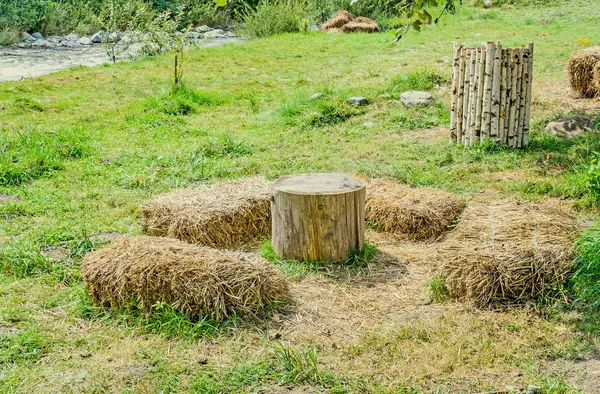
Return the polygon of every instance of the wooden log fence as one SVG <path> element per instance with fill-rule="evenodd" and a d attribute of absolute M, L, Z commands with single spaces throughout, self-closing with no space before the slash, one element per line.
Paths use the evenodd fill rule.
<path fill-rule="evenodd" d="M 452 83 L 451 126 L 451 141 L 466 145 L 477 144 L 487 138 L 514 148 L 520 148 L 528 145 L 531 108 L 531 97 L 533 70 L 533 43 L 521 48 L 503 48 L 499 42 L 487 42 L 483 48 L 468 48 L 455 41 Z"/>

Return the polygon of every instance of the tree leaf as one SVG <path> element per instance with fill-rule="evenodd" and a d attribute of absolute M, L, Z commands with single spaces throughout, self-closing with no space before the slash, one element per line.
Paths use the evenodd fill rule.
<path fill-rule="evenodd" d="M 214 0 L 215 4 L 220 7 L 223 7 L 227 5 L 227 0 Z"/>

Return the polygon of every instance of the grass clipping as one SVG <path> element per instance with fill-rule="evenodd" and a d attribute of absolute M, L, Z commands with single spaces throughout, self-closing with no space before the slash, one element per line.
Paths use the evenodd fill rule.
<path fill-rule="evenodd" d="M 253 177 L 235 181 L 224 182 L 193 188 L 175 190 L 159 196 L 153 200 L 146 202 L 141 206 L 143 231 L 150 235 L 171 237 L 188 242 L 218 248 L 237 248 L 259 237 L 269 235 L 271 227 L 270 202 L 270 183 L 262 177 Z"/>
<path fill-rule="evenodd" d="M 536 298 L 543 295 L 550 285 L 562 284 L 573 263 L 572 247 L 574 234 L 577 228 L 573 212 L 558 201 L 546 201 L 538 204 L 515 199 L 492 204 L 475 204 L 465 210 L 457 227 L 439 247 L 436 259 L 440 264 L 445 277 L 447 286 L 453 296 L 464 301 L 472 301 L 481 306 L 500 301 L 519 301 Z"/>
<path fill-rule="evenodd" d="M 342 32 L 346 33 L 355 32 L 359 32 L 374 33 L 379 31 L 379 26 L 375 21 L 369 18 L 356 16 L 344 9 L 342 9 L 337 12 L 328 20 L 323 23 L 319 28 L 322 31 L 334 33 L 338 33 Z"/>
<path fill-rule="evenodd" d="M 84 257 L 81 268 L 82 276 L 92 298 L 102 306 L 117 308 L 127 308 L 136 305 L 147 311 L 156 303 L 168 303 L 181 312 L 195 318 L 207 316 L 216 320 L 223 320 L 234 312 L 250 315 L 255 315 L 268 305 L 288 299 L 290 295 L 286 278 L 270 263 L 248 255 L 193 245 L 170 238 L 143 236 L 123 237 L 103 249 L 89 253 Z"/>
<path fill-rule="evenodd" d="M 371 222 L 379 229 L 386 232 L 405 235 L 412 239 L 421 240 L 436 238 L 444 233 L 463 210 L 465 206 L 464 200 L 446 192 L 437 189 L 423 188 L 414 189 L 407 186 L 383 179 L 373 179 L 367 182 L 367 195 L 365 213 L 366 219 Z"/>
<path fill-rule="evenodd" d="M 587 48 L 587 49 L 575 52 L 571 56 L 568 68 L 571 88 L 578 96 L 590 98 L 600 97 L 600 47 Z"/>

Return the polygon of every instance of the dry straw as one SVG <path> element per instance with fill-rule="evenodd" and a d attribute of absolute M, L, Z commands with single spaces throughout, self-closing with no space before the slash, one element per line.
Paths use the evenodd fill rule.
<path fill-rule="evenodd" d="M 600 47 L 592 47 L 580 51 L 574 52 L 571 56 L 568 69 L 571 87 L 576 94 L 582 97 L 592 98 L 600 96 Z"/>
<path fill-rule="evenodd" d="M 320 26 L 320 30 L 330 32 L 337 33 L 342 32 L 346 33 L 355 32 L 360 32 L 373 33 L 379 31 L 379 27 L 375 21 L 369 18 L 363 17 L 358 17 L 343 9 L 341 9 L 333 15 L 330 19 L 326 21 Z"/>
<path fill-rule="evenodd" d="M 367 185 L 367 195 L 365 216 L 367 220 L 375 223 L 377 227 L 386 232 L 406 235 L 413 239 L 429 239 L 439 237 L 452 223 L 466 206 L 463 200 L 449 193 L 434 189 L 426 188 L 415 189 L 384 179 L 372 179 Z"/>
<path fill-rule="evenodd" d="M 108 246 L 85 256 L 81 268 L 82 275 L 91 295 L 100 305 L 116 308 L 130 308 L 133 300 L 146 311 L 158 302 L 170 304 L 176 309 L 192 317 L 208 316 L 219 321 L 236 311 L 246 315 L 255 315 L 272 303 L 288 299 L 290 295 L 287 280 L 276 268 L 269 263 L 248 255 L 192 245 L 170 238 L 139 236 L 121 238 Z"/>
<path fill-rule="evenodd" d="M 147 234 L 158 236 L 166 236 L 201 245 L 220 248 L 237 248 L 261 236 L 270 234 L 270 183 L 262 177 L 252 177 L 236 181 L 219 183 L 194 188 L 174 190 L 141 205 L 143 229 Z"/>
<path fill-rule="evenodd" d="M 558 202 L 548 201 L 537 204 L 516 199 L 492 204 L 475 204 L 465 210 L 457 227 L 439 247 L 436 259 L 440 264 L 452 295 L 459 299 L 473 301 L 480 306 L 499 301 L 516 301 L 538 297 L 544 294 L 548 286 L 561 283 L 568 273 L 572 264 L 572 237 L 576 230 L 576 220 L 571 210 Z"/>

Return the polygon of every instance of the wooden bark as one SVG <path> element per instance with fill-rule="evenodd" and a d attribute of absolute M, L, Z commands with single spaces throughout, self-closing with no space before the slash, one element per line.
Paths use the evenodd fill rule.
<path fill-rule="evenodd" d="M 477 127 L 477 107 L 478 101 L 477 101 L 479 89 L 479 75 L 481 56 L 481 50 L 477 49 L 475 52 L 473 70 L 474 75 L 473 76 L 471 93 L 470 102 L 470 133 L 469 144 L 472 144 L 477 141 L 479 136 L 476 129 Z"/>
<path fill-rule="evenodd" d="M 455 42 L 454 45 L 453 73 L 452 80 L 452 90 L 451 113 L 451 142 L 456 142 L 457 136 L 458 117 L 459 85 L 459 78 L 461 58 L 461 50 L 462 46 L 459 42 Z"/>
<path fill-rule="evenodd" d="M 521 147 L 522 121 L 521 111 L 522 91 L 523 64 L 523 49 L 517 49 L 516 61 L 517 61 L 516 67 L 517 71 L 516 98 L 517 97 L 515 104 L 515 144 L 514 146 L 519 148 Z"/>
<path fill-rule="evenodd" d="M 482 127 L 483 96 L 484 92 L 484 73 L 486 53 L 484 49 L 478 50 L 477 65 L 476 71 L 477 73 L 477 87 L 475 99 L 475 107 L 476 119 L 474 128 L 475 132 L 475 141 L 478 142 L 480 141 L 482 137 L 481 133 Z"/>
<path fill-rule="evenodd" d="M 499 125 L 502 134 L 501 141 L 503 144 L 507 144 L 507 137 L 509 110 L 510 82 L 510 78 L 509 53 L 509 49 L 503 50 L 502 71 L 502 75 L 501 108 L 501 121 Z"/>
<path fill-rule="evenodd" d="M 366 190 L 364 184 L 343 174 L 306 174 L 280 177 L 273 185 L 271 206 L 272 216 L 272 243 L 274 252 L 284 259 L 306 261 L 324 261 L 341 262 L 347 260 L 350 252 L 363 249 L 365 216 L 365 202 Z"/>
<path fill-rule="evenodd" d="M 456 134 L 456 143 L 462 143 L 463 131 L 463 112 L 464 90 L 465 67 L 466 61 L 466 49 L 461 47 L 460 54 L 460 59 L 458 79 L 458 89 L 457 106 L 457 110 L 456 117 L 457 115 L 456 126 L 457 131 Z"/>
<path fill-rule="evenodd" d="M 491 119 L 492 97 L 493 78 L 495 54 L 495 46 L 493 42 L 489 42 L 486 44 L 485 57 L 485 65 L 483 75 L 484 80 L 483 95 L 483 101 L 481 134 L 482 138 L 490 136 L 491 130 Z"/>
<path fill-rule="evenodd" d="M 477 50 L 473 49 L 469 51 L 468 60 L 468 72 L 465 79 L 465 99 L 463 104 L 463 110 L 465 113 L 463 117 L 464 125 L 464 130 L 465 130 L 463 139 L 465 144 L 467 145 L 471 143 L 471 120 L 473 113 L 471 109 L 472 102 L 471 97 L 473 93 L 474 78 L 475 74 L 476 51 Z"/>
<path fill-rule="evenodd" d="M 528 55 L 529 57 L 527 73 L 525 104 L 525 118 L 523 128 L 523 141 L 522 145 L 525 147 L 528 146 L 529 139 L 530 119 L 531 114 L 532 92 L 533 70 L 533 51 L 534 47 L 533 43 L 528 43 L 526 46 L 529 52 Z"/>
<path fill-rule="evenodd" d="M 494 49 L 494 53 L 492 85 L 491 99 L 490 120 L 490 135 L 494 140 L 499 141 L 500 109 L 501 80 L 502 74 L 502 45 L 496 42 Z"/>
<path fill-rule="evenodd" d="M 514 136 L 515 128 L 516 110 L 515 106 L 517 97 L 516 95 L 517 85 L 517 73 L 516 64 L 517 62 L 515 56 L 518 56 L 515 49 L 510 49 L 509 55 L 510 59 L 509 63 L 510 67 L 510 86 L 509 111 L 508 134 L 508 145 L 512 147 L 516 147 L 515 140 L 515 134 Z"/>

